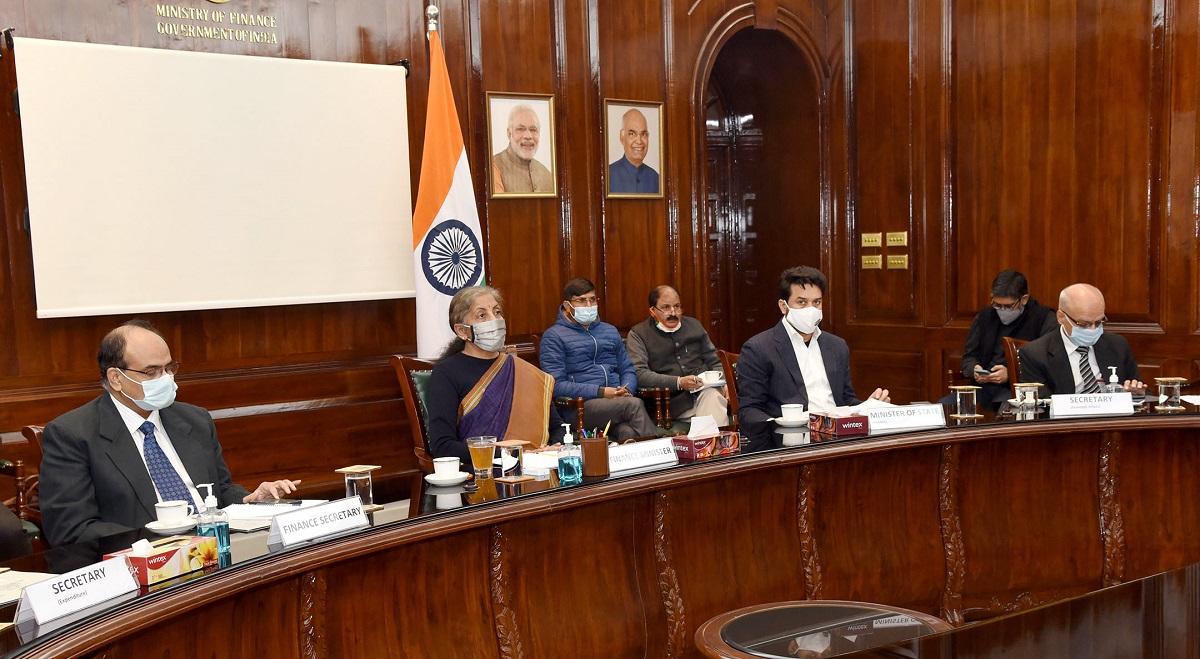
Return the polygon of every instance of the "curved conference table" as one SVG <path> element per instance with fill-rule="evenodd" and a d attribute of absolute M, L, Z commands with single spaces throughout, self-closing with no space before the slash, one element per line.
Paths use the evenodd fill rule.
<path fill-rule="evenodd" d="M 699 657 L 692 640 L 698 626 L 718 614 L 754 604 L 809 599 L 862 601 L 898 606 L 938 616 L 956 626 L 1022 611 L 1200 561 L 1200 410 L 1190 406 L 1182 413 L 1062 420 L 1016 420 L 1008 413 L 955 427 L 847 440 L 820 440 L 801 432 L 776 433 L 771 446 L 741 455 L 614 476 L 563 488 L 554 480 L 481 488 L 473 493 L 414 485 L 413 516 L 293 550 L 237 556 L 233 565 L 125 601 L 54 629 L 3 631 L 0 641 L 11 656 L 142 655 L 293 657 Z M 14 569 L 60 572 L 98 560 L 100 551 L 127 546 L 133 537 L 117 537 L 101 543 L 60 548 L 6 563 Z"/>

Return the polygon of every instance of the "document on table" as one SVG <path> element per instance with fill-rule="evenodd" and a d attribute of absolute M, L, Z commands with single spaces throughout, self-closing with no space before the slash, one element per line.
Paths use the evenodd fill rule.
<path fill-rule="evenodd" d="M 1200 396 L 1194 395 L 1184 395 L 1180 397 L 1182 401 L 1190 404 L 1200 406 Z"/>
<path fill-rule="evenodd" d="M 258 522 L 267 521 L 269 526 L 270 519 L 277 515 L 328 502 L 325 500 L 309 500 L 305 499 L 299 504 L 233 504 L 222 509 L 229 515 L 231 529 L 236 528 L 234 523 L 242 523 L 251 521 Z"/>
<path fill-rule="evenodd" d="M 36 572 L 24 572 L 10 570 L 0 573 L 0 605 L 19 601 L 23 587 L 57 576 L 52 574 Z"/>

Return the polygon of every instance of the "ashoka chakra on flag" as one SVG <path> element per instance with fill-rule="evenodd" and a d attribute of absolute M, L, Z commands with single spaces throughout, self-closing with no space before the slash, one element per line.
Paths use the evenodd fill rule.
<path fill-rule="evenodd" d="M 452 295 L 462 288 L 477 282 L 480 274 L 482 261 L 480 245 L 467 225 L 455 219 L 447 219 L 432 227 L 422 247 L 421 260 L 422 269 L 426 278 L 432 287 L 443 294 Z"/>

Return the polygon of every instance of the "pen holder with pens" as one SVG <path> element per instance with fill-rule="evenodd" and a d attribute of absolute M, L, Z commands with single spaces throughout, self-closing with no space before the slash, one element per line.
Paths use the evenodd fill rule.
<path fill-rule="evenodd" d="M 582 447 L 583 469 L 583 477 L 605 477 L 609 475 L 608 437 L 602 434 L 595 437 L 580 437 L 580 443 Z"/>

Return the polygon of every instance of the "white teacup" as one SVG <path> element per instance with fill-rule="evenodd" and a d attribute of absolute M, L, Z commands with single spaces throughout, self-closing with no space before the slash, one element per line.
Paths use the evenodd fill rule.
<path fill-rule="evenodd" d="M 800 421 L 805 418 L 804 409 L 804 405 L 798 404 L 785 404 L 781 406 L 781 418 L 786 421 Z"/>
<path fill-rule="evenodd" d="M 451 476 L 460 472 L 460 459 L 456 457 L 443 457 L 433 459 L 434 467 L 434 473 L 439 476 Z"/>
<path fill-rule="evenodd" d="M 706 384 L 712 384 L 720 381 L 723 377 L 723 371 L 711 370 L 709 371 L 705 371 L 700 374 L 700 379 Z"/>
<path fill-rule="evenodd" d="M 165 524 L 180 523 L 185 522 L 189 516 L 195 513 L 193 506 L 187 502 L 182 500 L 174 500 L 160 502 L 155 504 L 155 510 L 158 522 Z"/>

